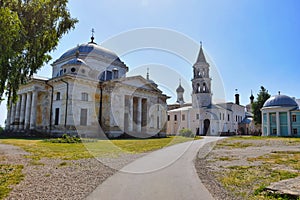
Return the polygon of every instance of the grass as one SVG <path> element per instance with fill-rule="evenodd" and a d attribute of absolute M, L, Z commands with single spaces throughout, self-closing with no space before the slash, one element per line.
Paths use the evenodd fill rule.
<path fill-rule="evenodd" d="M 12 189 L 11 186 L 14 185 L 18 184 L 23 178 L 24 176 L 22 173 L 23 165 L 14 165 L 4 164 L 0 164 L 0 199 L 4 199 L 9 193 Z"/>
<path fill-rule="evenodd" d="M 272 183 L 275 182 L 300 176 L 300 151 L 273 151 L 272 153 L 257 157 L 246 159 L 250 162 L 260 161 L 261 165 L 249 166 L 233 166 L 227 167 L 223 170 L 217 173 L 216 176 L 222 185 L 230 192 L 237 196 L 243 197 L 243 199 L 256 200 L 287 200 L 296 199 L 286 195 L 272 194 L 265 192 L 265 188 Z M 216 148 L 228 148 L 232 149 L 239 148 L 246 148 L 251 146 L 255 146 L 269 144 L 269 142 L 275 140 L 279 142 L 278 145 L 296 145 L 300 144 L 300 138 L 265 137 L 247 136 L 245 137 L 233 137 L 217 143 Z M 227 161 L 231 159 L 227 156 L 217 158 L 221 161 Z M 255 144 L 254 140 L 261 140 L 266 143 Z"/>
<path fill-rule="evenodd" d="M 15 145 L 20 147 L 26 151 L 32 154 L 26 156 L 34 160 L 38 160 L 43 157 L 67 160 L 73 160 L 96 157 L 104 156 L 108 156 L 115 157 L 122 153 L 134 153 L 132 154 L 148 152 L 159 149 L 168 146 L 183 142 L 194 140 L 194 138 L 190 138 L 178 136 L 172 137 L 152 139 L 134 139 L 112 140 L 98 140 L 97 142 L 79 143 L 56 143 L 46 142 L 43 140 L 15 139 L 5 139 L 1 140 L 2 143 Z"/>

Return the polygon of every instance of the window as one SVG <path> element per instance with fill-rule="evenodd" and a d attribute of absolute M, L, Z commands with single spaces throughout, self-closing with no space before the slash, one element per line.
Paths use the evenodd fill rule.
<path fill-rule="evenodd" d="M 228 113 L 228 121 L 230 121 L 230 115 Z"/>
<path fill-rule="evenodd" d="M 168 115 L 168 121 L 170 121 L 170 115 Z"/>
<path fill-rule="evenodd" d="M 199 114 L 196 114 L 196 119 L 199 119 Z"/>
<path fill-rule="evenodd" d="M 238 116 L 236 114 L 236 123 L 238 120 Z"/>
<path fill-rule="evenodd" d="M 272 123 L 276 123 L 276 114 L 272 113 L 274 114 L 271 114 L 271 121 Z"/>
<path fill-rule="evenodd" d="M 55 116 L 54 125 L 58 125 L 59 123 L 59 108 L 56 108 L 55 111 Z"/>
<path fill-rule="evenodd" d="M 82 93 L 81 100 L 84 101 L 88 101 L 88 93 Z"/>
<path fill-rule="evenodd" d="M 63 75 L 63 70 L 60 70 L 60 76 Z"/>
<path fill-rule="evenodd" d="M 111 80 L 112 78 L 112 72 L 110 71 L 106 71 L 106 80 Z"/>
<path fill-rule="evenodd" d="M 77 70 L 74 68 L 75 67 L 71 68 L 71 72 L 73 72 L 73 73 Z"/>
<path fill-rule="evenodd" d="M 82 126 L 86 126 L 87 124 L 87 109 L 81 109 L 80 116 L 80 125 Z"/>
<path fill-rule="evenodd" d="M 277 134 L 277 129 L 273 129 L 272 132 L 273 134 Z"/>
<path fill-rule="evenodd" d="M 57 92 L 56 95 L 56 100 L 60 100 L 60 92 Z"/>
<path fill-rule="evenodd" d="M 296 115 L 292 115 L 292 122 L 296 122 L 297 120 L 297 119 Z"/>
<path fill-rule="evenodd" d="M 174 115 L 174 121 L 177 121 L 177 115 Z"/>
<path fill-rule="evenodd" d="M 293 132 L 293 134 L 297 135 L 298 132 L 296 127 L 295 129 L 294 127 Z"/>
<path fill-rule="evenodd" d="M 224 116 L 224 112 L 223 115 L 223 121 L 225 117 Z"/>
<path fill-rule="evenodd" d="M 222 119 L 221 112 L 220 115 L 219 119 L 221 120 Z"/>
<path fill-rule="evenodd" d="M 185 121 L 185 115 L 183 113 L 182 117 L 182 121 Z"/>

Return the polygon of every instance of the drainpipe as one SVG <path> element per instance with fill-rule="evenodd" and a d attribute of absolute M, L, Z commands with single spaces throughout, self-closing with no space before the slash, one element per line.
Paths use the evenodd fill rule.
<path fill-rule="evenodd" d="M 65 115 L 65 119 L 64 126 L 66 131 L 67 118 L 68 104 L 68 98 L 69 96 L 68 95 L 69 91 L 68 93 L 69 89 L 69 83 L 65 81 L 62 79 L 60 80 L 65 83 L 66 83 L 67 87 L 66 92 L 66 100 Z"/>
<path fill-rule="evenodd" d="M 99 120 L 99 122 L 101 129 L 102 127 L 102 107 L 103 101 L 102 103 L 103 99 L 103 87 L 102 82 L 99 82 L 100 86 L 100 98 L 99 113 L 99 118 L 98 116 Z"/>
<path fill-rule="evenodd" d="M 52 89 L 51 97 L 50 108 L 50 114 L 49 125 L 49 129 L 51 133 L 52 127 L 52 122 L 53 110 L 52 112 L 53 108 L 53 101 L 54 87 L 47 82 L 49 81 L 46 81 L 46 84 L 50 86 Z"/>

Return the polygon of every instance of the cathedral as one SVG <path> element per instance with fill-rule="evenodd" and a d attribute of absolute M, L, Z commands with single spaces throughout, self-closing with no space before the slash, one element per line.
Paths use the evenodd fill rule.
<path fill-rule="evenodd" d="M 67 51 L 56 60 L 52 65 L 52 77 L 48 78 L 33 76 L 27 84 L 21 86 L 18 92 L 18 100 L 16 104 L 11 104 L 7 114 L 6 125 L 6 131 L 13 133 L 55 136 L 59 136 L 65 133 L 72 135 L 79 135 L 83 137 L 96 137 L 105 136 L 111 138 L 118 137 L 125 134 L 137 137 L 163 136 L 166 134 L 167 106 L 166 101 L 169 97 L 164 94 L 152 80 L 139 76 L 126 77 L 129 68 L 115 53 L 96 44 L 93 35 L 89 43 L 79 45 Z"/>
<path fill-rule="evenodd" d="M 210 66 L 207 61 L 201 44 L 199 52 L 195 63 L 193 66 L 192 90 L 192 103 L 185 103 L 183 97 L 184 90 L 180 83 L 176 91 L 177 93 L 177 100 L 176 104 L 170 105 L 168 107 L 168 111 L 167 134 L 172 135 L 178 134 L 180 130 L 186 128 L 192 130 L 193 133 L 197 135 L 230 135 L 237 134 L 239 130 L 239 125 L 246 118 L 245 107 L 239 104 L 239 94 L 235 94 L 235 103 L 230 102 L 224 103 L 213 104 L 212 99 L 212 79 L 210 76 Z"/>

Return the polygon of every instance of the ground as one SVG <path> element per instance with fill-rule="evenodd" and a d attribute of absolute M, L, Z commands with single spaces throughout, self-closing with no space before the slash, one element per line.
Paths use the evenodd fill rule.
<path fill-rule="evenodd" d="M 148 152 L 170 145 L 191 140 L 194 138 L 172 137 L 171 138 L 140 140 L 124 140 L 100 141 L 82 144 L 49 143 L 42 140 L 16 139 L 2 139 L 0 145 L 0 179 L 1 187 L 5 186 L 0 192 L 0 199 L 3 199 L 9 193 L 5 199 L 83 199 L 90 193 L 100 184 L 115 173 L 119 169 Z"/>
<path fill-rule="evenodd" d="M 300 175 L 300 139 L 284 138 L 272 138 L 250 137 L 235 137 L 223 140 L 216 143 L 210 143 L 200 150 L 202 153 L 207 151 L 207 156 L 198 156 L 195 162 L 198 174 L 201 180 L 213 195 L 215 199 L 229 200 L 236 199 L 279 199 L 281 198 L 290 199 L 293 197 L 286 197 L 268 193 L 266 192 L 266 188 L 272 183 L 282 180 L 295 178 Z"/>

